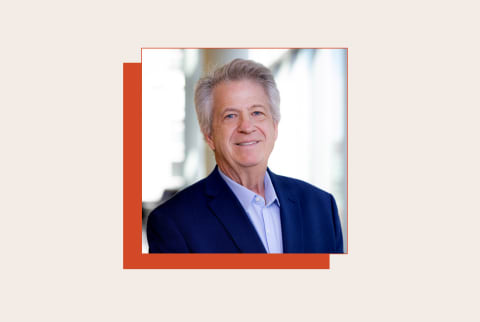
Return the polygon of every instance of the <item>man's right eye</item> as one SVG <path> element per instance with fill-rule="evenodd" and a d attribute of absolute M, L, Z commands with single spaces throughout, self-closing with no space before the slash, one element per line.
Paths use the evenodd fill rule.
<path fill-rule="evenodd" d="M 224 118 L 227 119 L 233 119 L 235 116 L 235 114 L 227 114 L 227 116 L 226 114 Z"/>

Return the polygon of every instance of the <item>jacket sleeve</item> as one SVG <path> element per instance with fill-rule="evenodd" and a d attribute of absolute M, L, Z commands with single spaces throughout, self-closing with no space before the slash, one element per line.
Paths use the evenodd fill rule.
<path fill-rule="evenodd" d="M 331 252 L 336 253 L 344 253 L 343 244 L 343 237 L 341 224 L 339 218 L 337 206 L 334 197 L 330 194 L 332 209 L 332 213 L 333 219 L 332 217 L 335 233 L 335 249 Z"/>
<path fill-rule="evenodd" d="M 148 217 L 147 228 L 147 236 L 149 247 L 149 253 L 189 253 L 190 251 L 183 237 L 176 224 L 167 216 L 154 212 Z"/>

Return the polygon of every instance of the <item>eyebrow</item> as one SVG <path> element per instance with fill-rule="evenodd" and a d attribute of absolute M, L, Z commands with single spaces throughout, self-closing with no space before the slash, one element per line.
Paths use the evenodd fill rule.
<path fill-rule="evenodd" d="M 228 112 L 239 112 L 240 110 L 241 109 L 231 107 L 227 107 L 226 109 L 222 111 L 222 114 L 224 114 Z M 262 108 L 266 110 L 267 109 L 264 105 L 260 104 L 255 104 L 249 107 L 248 106 L 248 110 L 250 110 L 256 108 Z"/>
<path fill-rule="evenodd" d="M 261 107 L 259 108 L 267 109 L 264 105 L 260 104 L 255 104 L 253 105 L 248 108 L 249 110 L 254 108 L 258 108 Z"/>
<path fill-rule="evenodd" d="M 233 108 L 227 108 L 220 113 L 223 115 L 229 112 L 239 112 L 239 109 Z"/>

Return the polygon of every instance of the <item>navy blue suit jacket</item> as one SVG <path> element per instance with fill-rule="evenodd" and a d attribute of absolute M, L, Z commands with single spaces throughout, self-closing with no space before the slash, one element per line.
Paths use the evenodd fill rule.
<path fill-rule="evenodd" d="M 174 197 L 157 207 L 148 217 L 147 232 L 150 253 L 266 253 L 265 247 L 238 200 L 215 168 L 209 176 L 177 193 Z M 268 170 L 273 185 L 280 203 L 280 212 L 284 253 L 343 253 L 342 234 L 336 204 L 332 195 L 302 181 L 277 175 Z"/>

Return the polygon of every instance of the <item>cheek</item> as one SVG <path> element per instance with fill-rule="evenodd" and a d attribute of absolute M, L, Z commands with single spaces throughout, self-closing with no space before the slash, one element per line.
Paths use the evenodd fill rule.
<path fill-rule="evenodd" d="M 227 150 L 231 149 L 231 139 L 232 137 L 231 132 L 225 129 L 222 129 L 219 133 L 219 135 L 216 142 L 217 146 L 221 147 L 223 150 Z"/>
<path fill-rule="evenodd" d="M 269 125 L 266 126 L 262 132 L 266 139 L 271 142 L 275 142 L 275 141 L 277 137 L 277 131 L 276 127 L 269 124 Z"/>

